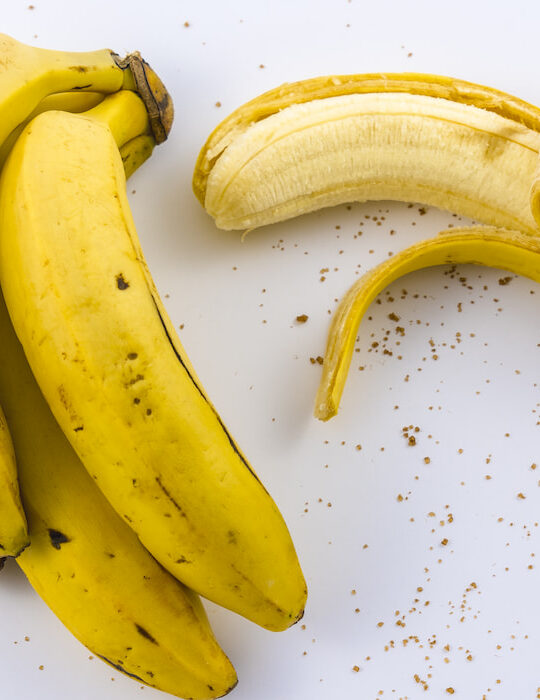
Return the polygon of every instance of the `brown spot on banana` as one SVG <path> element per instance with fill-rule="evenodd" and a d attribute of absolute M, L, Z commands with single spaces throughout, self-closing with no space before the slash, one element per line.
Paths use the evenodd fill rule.
<path fill-rule="evenodd" d="M 147 684 L 147 682 L 139 676 L 128 671 L 124 669 L 120 663 L 116 663 L 104 656 L 99 654 L 96 654 L 98 657 L 114 668 L 119 671 L 123 674 L 128 676 L 141 682 Z"/>
<path fill-rule="evenodd" d="M 140 625 L 136 623 L 134 623 L 138 633 L 143 637 L 152 643 L 158 646 L 159 646 L 159 644 L 155 638 L 144 628 Z"/>
<path fill-rule="evenodd" d="M 116 276 L 116 280 L 117 288 L 120 290 L 124 290 L 130 287 L 129 282 L 126 281 L 122 273 L 120 273 Z"/>
<path fill-rule="evenodd" d="M 49 528 L 48 532 L 51 544 L 54 548 L 59 550 L 61 549 L 61 545 L 67 543 L 71 541 L 69 537 L 60 531 L 55 529 Z"/>

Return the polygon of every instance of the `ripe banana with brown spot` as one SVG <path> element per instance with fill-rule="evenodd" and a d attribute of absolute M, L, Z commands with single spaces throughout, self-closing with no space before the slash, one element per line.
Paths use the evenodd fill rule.
<path fill-rule="evenodd" d="M 22 497 L 28 518 L 31 544 L 17 560 L 35 590 L 72 633 L 97 656 L 121 672 L 140 682 L 180 697 L 206 699 L 220 697 L 233 688 L 237 680 L 234 669 L 215 639 L 199 597 L 164 570 L 142 545 L 133 531 L 113 509 L 90 477 L 52 415 L 37 385 L 12 326 L 3 298 L 0 293 L 0 401 L 4 403 L 17 454 Z M 89 110 L 78 118 L 88 121 L 98 118 L 100 129 L 109 124 L 122 147 L 124 161 L 132 171 L 146 159 L 155 142 L 149 132 L 149 120 L 140 98 L 130 91 L 121 91 L 104 99 L 98 109 Z M 0 488 L 0 532 L 5 513 Z M 0 422 L 0 447 L 5 433 Z"/>
<path fill-rule="evenodd" d="M 422 202 L 465 215 L 488 224 L 539 234 L 538 154 L 540 150 L 540 109 L 498 91 L 451 78 L 411 74 L 324 77 L 284 86 L 259 97 L 238 109 L 213 131 L 198 158 L 193 179 L 194 191 L 220 229 L 251 229 L 324 207 L 350 201 L 391 199 Z"/>
<path fill-rule="evenodd" d="M 271 630 L 284 630 L 302 616 L 307 590 L 289 532 L 279 510 L 223 424 L 204 391 L 166 313 L 144 261 L 127 200 L 121 159 L 110 129 L 88 117 L 60 112 L 47 112 L 36 117 L 19 137 L 4 167 L 0 184 L 0 279 L 12 321 L 42 392 L 74 449 L 109 501 L 163 566 L 197 592 Z M 98 113 L 105 101 L 92 110 Z"/>
<path fill-rule="evenodd" d="M 359 325 L 369 305 L 386 286 L 403 275 L 428 267 L 453 263 L 471 263 L 508 270 L 540 282 L 540 239 L 515 231 L 487 226 L 474 226 L 445 230 L 435 237 L 417 243 L 401 251 L 364 274 L 347 292 L 341 300 L 333 316 L 329 332 L 323 365 L 323 372 L 316 399 L 315 416 L 324 422 L 337 414 L 353 351 Z"/>

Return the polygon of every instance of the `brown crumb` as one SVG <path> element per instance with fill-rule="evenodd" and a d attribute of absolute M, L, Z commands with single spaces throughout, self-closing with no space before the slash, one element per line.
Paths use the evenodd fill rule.
<path fill-rule="evenodd" d="M 309 317 L 305 314 L 301 314 L 301 315 L 296 316 L 296 321 L 299 323 L 303 323 L 307 322 L 308 318 Z"/>

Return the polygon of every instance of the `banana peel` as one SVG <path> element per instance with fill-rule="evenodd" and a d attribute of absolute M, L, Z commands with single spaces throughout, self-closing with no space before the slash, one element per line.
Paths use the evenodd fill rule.
<path fill-rule="evenodd" d="M 341 299 L 331 321 L 323 364 L 323 371 L 316 398 L 314 416 L 325 422 L 337 414 L 353 352 L 359 326 L 370 304 L 383 289 L 401 276 L 424 268 L 441 265 L 470 263 L 507 270 L 540 282 L 540 240 L 517 231 L 486 226 L 473 226 L 443 230 L 438 236 L 421 241 L 401 251 L 369 271 L 356 281 Z"/>

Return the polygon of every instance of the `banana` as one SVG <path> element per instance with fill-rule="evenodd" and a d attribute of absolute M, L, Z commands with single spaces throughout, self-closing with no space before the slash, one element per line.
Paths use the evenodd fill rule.
<path fill-rule="evenodd" d="M 18 557 L 18 562 L 36 591 L 72 633 L 95 654 L 119 671 L 141 682 L 180 697 L 205 699 L 220 697 L 235 686 L 237 679 L 234 669 L 215 639 L 199 597 L 166 572 L 144 548 L 133 531 L 115 512 L 86 471 L 53 417 L 36 383 L 11 323 L 3 298 L 0 293 L 0 400 L 4 403 L 17 454 L 22 496 L 29 523 L 31 545 Z M 149 122 L 142 102 L 134 93 L 122 91 L 104 99 L 99 109 L 86 112 L 81 119 L 99 119 L 100 126 L 110 122 L 120 142 L 128 140 L 121 148 L 132 172 L 145 159 L 156 141 L 148 134 Z"/>
<path fill-rule="evenodd" d="M 487 226 L 473 226 L 444 230 L 436 237 L 421 241 L 403 250 L 377 266 L 358 279 L 341 300 L 331 322 L 323 364 L 323 372 L 317 394 L 314 413 L 318 419 L 325 421 L 337 414 L 353 351 L 359 325 L 369 305 L 386 286 L 403 275 L 427 267 L 452 263 L 471 263 L 508 270 L 540 282 L 540 239 L 515 231 Z"/>
<path fill-rule="evenodd" d="M 87 91 L 97 93 L 113 93 L 123 88 L 138 92 L 147 106 L 153 135 L 158 143 L 165 140 L 172 124 L 173 106 L 170 97 L 159 78 L 137 51 L 123 58 L 107 49 L 88 52 L 67 52 L 39 48 L 26 45 L 4 34 L 0 34 L 0 145 L 8 138 L 11 132 L 27 120 L 45 98 L 56 93 L 79 91 Z"/>
<path fill-rule="evenodd" d="M 201 151 L 193 175 L 194 192 L 221 229 L 249 229 L 343 202 L 388 199 L 425 202 L 490 224 L 538 234 L 540 223 L 537 164 L 540 147 L 540 110 L 509 95 L 488 88 L 443 77 L 409 74 L 399 75 L 338 76 L 301 82 L 272 91 L 239 108 L 216 128 Z"/>
<path fill-rule="evenodd" d="M 19 137 L 4 167 L 0 187 L 0 279 L 12 321 L 43 394 L 80 459 L 117 512 L 128 522 L 154 557 L 178 579 L 207 598 L 271 630 L 284 630 L 302 616 L 307 590 L 291 538 L 279 510 L 241 452 L 205 394 L 168 317 L 144 261 L 127 200 L 121 159 L 110 129 L 92 119 L 63 112 L 47 112 L 36 117 Z"/>
<path fill-rule="evenodd" d="M 3 412 L 0 407 L 0 563 L 0 569 L 6 556 L 18 557 L 29 544 L 28 528 L 25 514 L 22 506 L 20 497 L 16 462 L 11 435 Z"/>

